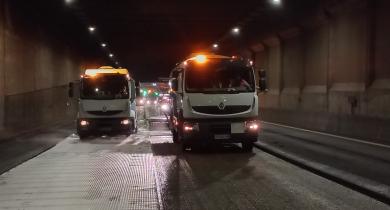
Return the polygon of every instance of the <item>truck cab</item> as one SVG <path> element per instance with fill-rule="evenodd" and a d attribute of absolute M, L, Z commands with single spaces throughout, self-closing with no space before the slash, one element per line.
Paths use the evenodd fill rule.
<path fill-rule="evenodd" d="M 117 69 L 108 66 L 104 66 L 97 69 L 87 69 L 81 79 L 71 86 L 78 89 L 78 98 L 77 132 L 81 139 L 96 133 L 101 133 L 114 132 L 129 135 L 137 131 L 136 92 L 135 81 L 130 77 L 127 69 Z"/>
<path fill-rule="evenodd" d="M 249 63 L 237 58 L 217 55 L 197 55 L 185 60 L 172 70 L 170 76 L 171 78 L 170 83 L 172 90 L 172 98 L 173 98 L 170 127 L 173 135 L 174 142 L 181 144 L 184 150 L 194 146 L 206 146 L 212 144 L 237 143 L 241 143 L 244 151 L 252 151 L 253 145 L 257 140 L 260 130 L 258 98 L 253 67 Z"/>

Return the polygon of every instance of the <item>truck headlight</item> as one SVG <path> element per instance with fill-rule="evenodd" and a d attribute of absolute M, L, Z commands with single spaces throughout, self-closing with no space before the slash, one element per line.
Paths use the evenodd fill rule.
<path fill-rule="evenodd" d="M 123 125 L 129 125 L 130 124 L 130 120 L 126 119 L 124 120 L 122 120 L 121 123 Z"/>
<path fill-rule="evenodd" d="M 169 111 L 169 109 L 170 109 L 168 104 L 162 104 L 161 106 L 161 110 L 164 111 Z"/>
<path fill-rule="evenodd" d="M 85 127 L 89 125 L 89 122 L 85 120 L 81 120 L 80 123 L 81 126 Z"/>
<path fill-rule="evenodd" d="M 246 129 L 251 132 L 255 132 L 259 130 L 260 130 L 260 121 L 256 120 L 252 120 L 254 121 L 246 121 L 245 124 Z"/>
<path fill-rule="evenodd" d="M 199 125 L 198 123 L 194 123 L 184 122 L 183 125 L 183 130 L 184 132 L 188 132 L 199 131 Z"/>

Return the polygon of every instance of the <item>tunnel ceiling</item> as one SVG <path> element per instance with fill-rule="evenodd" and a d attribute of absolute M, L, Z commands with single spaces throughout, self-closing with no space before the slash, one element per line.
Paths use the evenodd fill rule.
<path fill-rule="evenodd" d="M 19 2 L 24 8 L 29 9 L 33 8 L 34 13 L 46 24 L 50 26 L 62 36 L 68 36 L 71 44 L 84 45 L 91 50 L 105 56 L 108 52 L 101 49 L 99 42 L 106 42 L 120 64 L 131 69 L 139 80 L 152 80 L 160 76 L 166 76 L 175 63 L 192 52 L 207 49 L 215 42 L 219 40 L 221 47 L 220 51 L 231 53 L 232 49 L 251 42 L 257 37 L 270 31 L 284 27 L 312 12 L 324 1 L 302 0 L 282 0 L 283 5 L 279 7 L 274 7 L 269 0 L 253 0 L 232 2 L 223 0 L 204 1 L 200 0 L 194 1 L 173 0 L 169 1 L 145 0 L 140 1 L 118 0 L 114 1 L 106 0 L 74 0 L 69 6 L 62 0 L 48 0 L 28 1 L 14 0 L 11 2 Z M 240 24 L 242 31 L 241 36 L 234 37 L 229 33 L 232 27 Z M 96 26 L 97 30 L 92 36 L 86 28 L 89 24 Z"/>

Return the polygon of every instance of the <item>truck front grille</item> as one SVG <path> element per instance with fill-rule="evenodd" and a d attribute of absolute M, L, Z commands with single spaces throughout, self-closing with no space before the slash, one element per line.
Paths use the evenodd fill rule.
<path fill-rule="evenodd" d="M 200 113 L 211 114 L 221 115 L 226 114 L 233 114 L 240 113 L 248 111 L 251 107 L 252 106 L 227 106 L 223 109 L 221 109 L 217 106 L 192 106 L 193 110 Z"/>

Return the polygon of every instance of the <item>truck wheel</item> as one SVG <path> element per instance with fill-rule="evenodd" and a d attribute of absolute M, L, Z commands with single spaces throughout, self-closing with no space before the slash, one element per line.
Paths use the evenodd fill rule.
<path fill-rule="evenodd" d="M 244 152 L 252 152 L 253 150 L 253 145 L 254 147 L 253 143 L 249 142 L 250 143 L 246 142 L 244 143 L 243 141 L 242 146 L 243 153 Z"/>
<path fill-rule="evenodd" d="M 87 134 L 83 133 L 78 133 L 79 139 L 82 140 L 87 138 L 89 136 Z"/>
<path fill-rule="evenodd" d="M 181 148 L 184 153 L 188 148 L 189 150 L 190 146 L 184 143 L 181 143 Z"/>
<path fill-rule="evenodd" d="M 136 120 L 133 120 L 132 124 L 133 123 L 132 129 L 132 133 L 136 134 L 138 131 L 138 126 L 136 124 Z"/>
<path fill-rule="evenodd" d="M 135 135 L 138 131 L 138 127 L 139 126 L 135 127 L 134 132 Z"/>
<path fill-rule="evenodd" d="M 173 142 L 175 143 L 179 143 L 178 138 L 178 133 L 174 131 L 172 132 Z"/>

